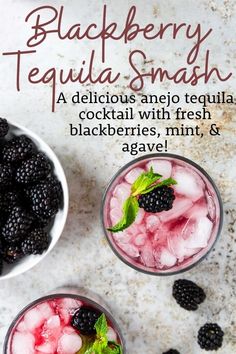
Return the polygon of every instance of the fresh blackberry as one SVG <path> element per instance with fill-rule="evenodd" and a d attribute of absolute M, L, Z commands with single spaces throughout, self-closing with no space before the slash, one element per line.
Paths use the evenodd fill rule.
<path fill-rule="evenodd" d="M 12 191 L 9 191 L 4 194 L 2 194 L 4 209 L 5 212 L 10 213 L 10 212 L 15 206 L 19 206 L 21 203 L 21 197 L 19 192 L 15 190 L 10 190 Z"/>
<path fill-rule="evenodd" d="M 33 212 L 38 218 L 47 219 L 52 217 L 58 212 L 62 199 L 62 188 L 60 182 L 54 177 L 50 177 L 45 180 L 34 186 L 26 190 L 26 194 L 27 194 L 30 205 Z"/>
<path fill-rule="evenodd" d="M 206 296 L 204 290 L 197 285 L 193 282 L 189 280 L 183 279 L 179 279 L 174 282 L 172 295 L 180 306 L 185 309 L 190 311 L 194 311 L 198 309 L 198 305 L 202 303 L 205 300 Z"/>
<path fill-rule="evenodd" d="M 83 335 L 91 335 L 96 333 L 96 331 L 94 327 L 96 322 L 100 316 L 101 314 L 98 310 L 84 306 L 83 306 L 74 314 L 71 321 L 71 325 L 76 329 Z"/>
<path fill-rule="evenodd" d="M 0 138 L 5 137 L 3 136 L 7 135 L 9 128 L 9 126 L 7 120 L 3 118 L 0 118 Z"/>
<path fill-rule="evenodd" d="M 48 219 L 39 218 L 35 217 L 32 224 L 32 228 L 44 228 L 46 227 L 52 222 L 53 218 L 46 218 Z"/>
<path fill-rule="evenodd" d="M 163 354 L 180 354 L 179 351 L 178 351 L 174 349 L 171 349 L 166 352 L 163 352 Z"/>
<path fill-rule="evenodd" d="M 32 231 L 31 231 L 28 237 L 23 240 L 21 244 L 21 248 L 24 254 L 41 254 L 48 248 L 49 244 L 49 237 L 47 233 L 42 229 L 37 229 Z"/>
<path fill-rule="evenodd" d="M 222 346 L 224 333 L 218 324 L 214 323 L 207 323 L 199 329 L 198 336 L 198 343 L 202 349 L 204 349 L 208 351 L 211 350 L 216 350 L 220 348 Z"/>
<path fill-rule="evenodd" d="M 51 170 L 51 166 L 49 161 L 43 153 L 38 153 L 30 158 L 22 162 L 22 163 L 17 169 L 15 178 L 16 182 L 23 184 L 28 184 L 37 182 L 47 177 L 49 173 Z"/>
<path fill-rule="evenodd" d="M 5 245 L 3 249 L 3 260 L 7 263 L 9 264 L 14 263 L 18 261 L 23 257 L 23 253 L 21 249 L 22 248 L 17 245 Z"/>
<path fill-rule="evenodd" d="M 23 160 L 29 156 L 32 152 L 33 148 L 33 144 L 31 140 L 27 137 L 25 135 L 21 135 L 21 136 L 14 137 L 14 138 L 7 142 L 2 151 L 2 158 L 4 162 L 8 162 L 12 163 L 13 162 L 17 162 Z"/>
<path fill-rule="evenodd" d="M 173 188 L 166 186 L 162 186 L 156 188 L 150 192 L 142 195 L 141 194 L 138 200 L 139 206 L 139 207 L 144 209 L 147 212 L 155 213 L 157 212 L 166 211 L 172 208 L 172 205 L 175 198 L 174 192 Z"/>
<path fill-rule="evenodd" d="M 12 184 L 13 174 L 13 170 L 10 164 L 0 164 L 0 187 L 1 189 L 9 186 Z"/>
<path fill-rule="evenodd" d="M 15 244 L 19 242 L 23 236 L 25 236 L 31 225 L 33 220 L 31 216 L 25 211 L 20 207 L 15 206 L 11 211 L 5 224 L 2 229 L 2 235 L 5 242 L 11 244 Z"/>

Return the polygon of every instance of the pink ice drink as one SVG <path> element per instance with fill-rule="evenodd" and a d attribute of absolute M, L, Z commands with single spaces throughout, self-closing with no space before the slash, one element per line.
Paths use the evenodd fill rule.
<path fill-rule="evenodd" d="M 115 254 L 127 264 L 136 269 L 150 274 L 163 275 L 171 274 L 186 270 L 202 260 L 212 247 L 220 232 L 222 224 L 222 205 L 219 193 L 213 181 L 202 168 L 193 162 L 180 156 L 169 154 L 156 154 L 142 157 L 126 165 L 117 173 L 110 183 L 104 195 L 102 216 L 104 229 L 108 240 Z M 131 207 L 127 206 L 127 201 L 130 199 L 135 202 Z M 150 184 L 145 190 L 145 182 L 148 176 Z M 136 219 L 131 223 L 133 217 L 132 211 Z M 160 177 L 155 181 L 155 175 Z M 151 182 L 154 175 L 154 183 Z"/>
<path fill-rule="evenodd" d="M 101 339 L 107 341 L 107 346 L 116 353 L 125 354 L 122 336 L 118 327 L 115 321 L 107 310 L 106 310 L 98 304 L 87 298 L 69 294 L 55 294 L 39 299 L 25 308 L 16 318 L 8 331 L 4 346 L 4 354 L 83 354 L 94 345 L 95 341 L 99 342 Z"/>

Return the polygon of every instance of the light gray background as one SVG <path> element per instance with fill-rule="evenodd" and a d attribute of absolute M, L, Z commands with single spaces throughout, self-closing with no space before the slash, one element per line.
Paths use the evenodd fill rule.
<path fill-rule="evenodd" d="M 78 72 L 82 60 L 94 45 L 99 51 L 100 43 L 60 42 L 54 34 L 37 51 L 37 55 L 22 61 L 22 90 L 19 94 L 15 89 L 15 58 L 0 57 L 0 100 L 1 104 L 0 115 L 25 126 L 38 133 L 54 150 L 60 159 L 67 175 L 70 191 L 70 208 L 67 225 L 56 247 L 44 261 L 29 272 L 14 279 L 2 281 L 0 285 L 0 342 L 3 338 L 12 319 L 23 306 L 54 288 L 67 284 L 87 287 L 103 296 L 109 304 L 122 328 L 127 343 L 128 353 L 160 354 L 171 347 L 178 349 L 182 354 L 198 354 L 203 353 L 195 342 L 198 328 L 207 321 L 219 322 L 225 332 L 224 346 L 218 354 L 232 354 L 236 352 L 235 298 L 236 294 L 235 260 L 236 240 L 234 231 L 235 225 L 235 108 L 231 105 L 211 105 L 212 116 L 221 128 L 222 137 L 214 138 L 208 135 L 209 122 L 202 123 L 202 129 L 206 133 L 204 139 L 183 137 L 168 139 L 169 151 L 191 158 L 209 172 L 219 187 L 224 202 L 225 218 L 224 227 L 219 241 L 207 259 L 191 271 L 181 276 L 194 280 L 206 290 L 207 299 L 196 312 L 190 313 L 181 309 L 172 299 L 171 292 L 173 281 L 179 277 L 153 277 L 138 273 L 119 261 L 111 251 L 104 237 L 100 221 L 100 206 L 102 193 L 111 176 L 124 164 L 133 158 L 121 152 L 121 143 L 135 139 L 115 138 L 81 138 L 69 136 L 68 123 L 78 123 L 77 112 L 84 107 L 96 109 L 100 106 L 60 105 L 55 113 L 51 113 L 50 85 L 28 85 L 25 78 L 28 70 L 36 65 L 45 70 L 53 66 L 60 68 L 74 67 Z M 235 1 L 183 1 L 142 1 L 130 2 L 123 0 L 118 2 L 107 0 L 109 19 L 123 22 L 130 4 L 137 4 L 137 17 L 140 23 L 155 22 L 174 22 L 202 23 L 204 29 L 213 28 L 213 32 L 203 47 L 199 61 L 203 64 L 206 47 L 211 48 L 211 63 L 223 69 L 225 73 L 235 70 Z M 45 1 L 15 0 L 1 1 L 0 41 L 2 52 L 26 48 L 26 41 L 30 34 L 30 25 L 24 22 L 25 15 L 37 5 L 45 4 Z M 161 65 L 174 69 L 184 65 L 183 54 L 189 46 L 183 38 L 174 42 L 169 40 L 147 43 L 138 39 L 131 45 L 131 49 L 142 48 L 153 62 L 145 65 L 144 70 Z M 58 2 L 65 5 L 65 26 L 80 22 L 85 23 L 101 18 L 102 2 L 69 0 Z M 107 63 L 123 73 L 118 85 L 114 85 L 109 89 L 111 93 L 130 93 L 125 76 L 132 75 L 127 64 L 129 45 L 125 46 L 121 43 L 109 42 Z M 143 93 L 165 93 L 169 90 L 180 94 L 184 92 L 201 93 L 222 91 L 231 92 L 235 87 L 235 77 L 225 83 L 213 82 L 195 87 L 175 86 L 168 83 L 151 85 L 147 82 Z M 96 90 L 106 92 L 108 87 L 72 84 L 61 88 L 68 97 L 76 91 Z M 165 122 L 156 122 L 162 130 Z M 137 141 L 153 142 L 150 138 L 142 139 Z M 95 71 L 99 71 L 100 67 L 97 60 Z M 56 5 L 58 1 L 49 1 Z M 85 123 L 91 126 L 96 123 Z"/>

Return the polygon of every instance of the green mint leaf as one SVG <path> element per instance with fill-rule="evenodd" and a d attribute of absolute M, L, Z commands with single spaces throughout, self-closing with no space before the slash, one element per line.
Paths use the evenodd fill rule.
<path fill-rule="evenodd" d="M 157 188 L 163 186 L 169 186 L 177 184 L 177 181 L 172 178 L 167 178 L 169 179 L 166 179 L 154 185 L 149 188 L 148 188 L 141 193 L 139 194 L 144 194 L 148 193 Z"/>
<path fill-rule="evenodd" d="M 82 346 L 78 352 L 75 354 L 92 354 L 93 352 L 92 347 L 95 340 L 95 337 L 93 336 L 85 336 L 80 334 L 80 336 L 82 340 Z"/>
<path fill-rule="evenodd" d="M 123 352 L 122 347 L 118 344 L 112 341 L 111 340 L 108 344 L 108 347 L 104 350 L 103 354 L 122 354 Z"/>
<path fill-rule="evenodd" d="M 96 329 L 96 332 L 98 336 L 106 336 L 108 329 L 107 321 L 104 312 L 98 319 L 95 324 L 94 328 Z"/>
<path fill-rule="evenodd" d="M 134 222 L 138 212 L 139 208 L 138 202 L 136 197 L 132 196 L 131 196 L 124 202 L 123 207 L 123 215 L 121 219 L 117 224 L 110 228 L 108 228 L 109 231 L 116 232 L 122 231 L 128 227 Z"/>
<path fill-rule="evenodd" d="M 135 181 L 132 185 L 131 187 L 131 191 L 133 196 L 136 196 L 140 194 L 144 191 L 159 179 L 162 177 L 161 175 L 153 172 L 153 168 L 151 167 L 149 171 L 147 172 L 142 173 Z"/>

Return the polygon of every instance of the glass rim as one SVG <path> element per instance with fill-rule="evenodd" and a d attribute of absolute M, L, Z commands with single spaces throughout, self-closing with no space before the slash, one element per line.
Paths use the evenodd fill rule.
<path fill-rule="evenodd" d="M 9 339 L 11 338 L 12 331 L 19 320 L 27 311 L 35 306 L 40 303 L 47 301 L 51 299 L 60 298 L 71 298 L 76 299 L 90 305 L 105 314 L 106 318 L 111 322 L 114 328 L 117 333 L 122 345 L 123 353 L 126 354 L 126 349 L 124 337 L 120 328 L 117 322 L 111 312 L 95 301 L 83 295 L 72 294 L 66 293 L 55 293 L 43 296 L 31 302 L 26 306 L 20 310 L 16 316 L 12 321 L 6 333 L 3 345 L 3 354 L 8 354 L 7 350 L 8 350 Z"/>
<path fill-rule="evenodd" d="M 214 181 L 210 176 L 203 168 L 193 161 L 183 156 L 177 154 L 169 153 L 153 153 L 151 154 L 146 154 L 134 159 L 123 166 L 115 173 L 108 183 L 104 191 L 102 199 L 102 205 L 100 215 L 104 232 L 109 245 L 112 250 L 117 257 L 124 263 L 135 270 L 142 273 L 155 276 L 170 276 L 175 275 L 186 272 L 196 266 L 204 260 L 213 248 L 218 240 L 222 230 L 223 222 L 223 204 L 221 196 L 217 186 Z M 155 272 L 147 269 L 143 269 L 133 264 L 127 260 L 120 254 L 111 241 L 106 228 L 104 221 L 104 208 L 107 194 L 111 186 L 116 179 L 123 171 L 127 169 L 134 164 L 138 162 L 147 159 L 156 158 L 159 157 L 174 158 L 185 162 L 191 165 L 201 172 L 211 184 L 216 194 L 217 199 L 219 204 L 219 223 L 216 236 L 210 248 L 197 260 L 193 263 L 184 268 L 174 271 Z"/>

